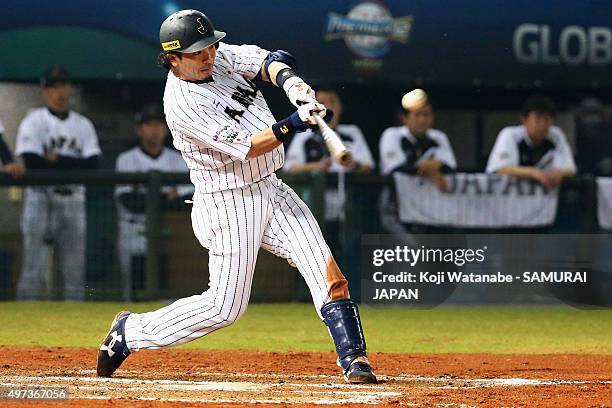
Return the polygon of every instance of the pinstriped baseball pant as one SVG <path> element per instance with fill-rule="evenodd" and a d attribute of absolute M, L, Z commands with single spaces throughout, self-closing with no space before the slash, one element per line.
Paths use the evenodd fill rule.
<path fill-rule="evenodd" d="M 321 307 L 329 301 L 349 297 L 347 282 L 337 266 L 314 217 L 309 209 L 293 190 L 273 174 L 259 181 L 241 188 L 206 194 L 195 194 L 192 215 L 192 223 L 195 234 L 202 246 L 209 249 L 209 289 L 201 294 L 181 299 L 156 311 L 140 314 L 131 314 L 126 321 L 125 334 L 129 350 L 152 349 L 180 345 L 232 324 L 245 312 L 249 299 L 257 255 L 260 247 L 276 255 L 287 259 L 290 264 L 297 267 L 307 283 L 319 317 Z"/>

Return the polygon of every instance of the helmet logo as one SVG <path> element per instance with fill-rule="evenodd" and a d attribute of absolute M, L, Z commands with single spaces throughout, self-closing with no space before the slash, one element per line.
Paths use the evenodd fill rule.
<path fill-rule="evenodd" d="M 206 34 L 207 30 L 205 26 L 203 24 L 200 17 L 195 20 L 199 23 L 199 27 L 197 29 L 198 32 L 203 35 Z"/>
<path fill-rule="evenodd" d="M 180 42 L 179 40 L 172 40 L 174 41 L 164 42 L 161 44 L 164 51 L 169 51 L 180 48 L 181 47 Z"/>

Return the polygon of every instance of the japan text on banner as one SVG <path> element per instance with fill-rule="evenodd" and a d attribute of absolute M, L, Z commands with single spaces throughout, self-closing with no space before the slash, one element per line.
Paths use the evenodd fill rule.
<path fill-rule="evenodd" d="M 597 177 L 597 214 L 599 226 L 603 229 L 612 230 L 612 177 Z"/>
<path fill-rule="evenodd" d="M 551 225 L 554 221 L 557 209 L 558 191 L 546 192 L 542 186 L 530 180 L 492 174 L 477 174 L 459 173 L 446 176 L 449 189 L 447 193 L 440 193 L 434 183 L 426 178 L 399 173 L 394 173 L 399 217 L 402 222 L 409 223 L 442 226 L 471 227 L 531 227 Z"/>

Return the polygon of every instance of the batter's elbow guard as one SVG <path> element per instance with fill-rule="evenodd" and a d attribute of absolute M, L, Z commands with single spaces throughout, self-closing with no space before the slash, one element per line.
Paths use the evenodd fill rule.
<path fill-rule="evenodd" d="M 294 70 L 297 70 L 297 62 L 294 56 L 290 53 L 283 50 L 277 50 L 268 54 L 264 63 L 264 68 L 268 78 L 271 78 L 269 70 L 269 66 L 275 61 L 284 63 L 290 67 Z"/>
<path fill-rule="evenodd" d="M 355 358 L 362 356 L 366 356 L 366 344 L 363 332 L 358 309 L 356 304 L 350 299 L 344 299 L 326 303 L 321 309 L 321 314 L 335 344 L 336 349 L 341 367 L 346 371 Z"/>

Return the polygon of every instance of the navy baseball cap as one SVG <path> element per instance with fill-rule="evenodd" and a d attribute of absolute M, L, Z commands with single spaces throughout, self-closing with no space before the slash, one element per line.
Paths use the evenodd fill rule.
<path fill-rule="evenodd" d="M 135 122 L 139 125 L 147 121 L 152 120 L 159 120 L 165 123 L 165 115 L 163 109 L 160 105 L 156 104 L 151 104 L 143 107 L 135 116 Z"/>
<path fill-rule="evenodd" d="M 40 83 L 41 87 L 51 87 L 55 86 L 59 84 L 70 84 L 71 80 L 69 75 L 66 69 L 61 66 L 57 65 L 47 69 L 43 74 L 40 79 Z"/>

